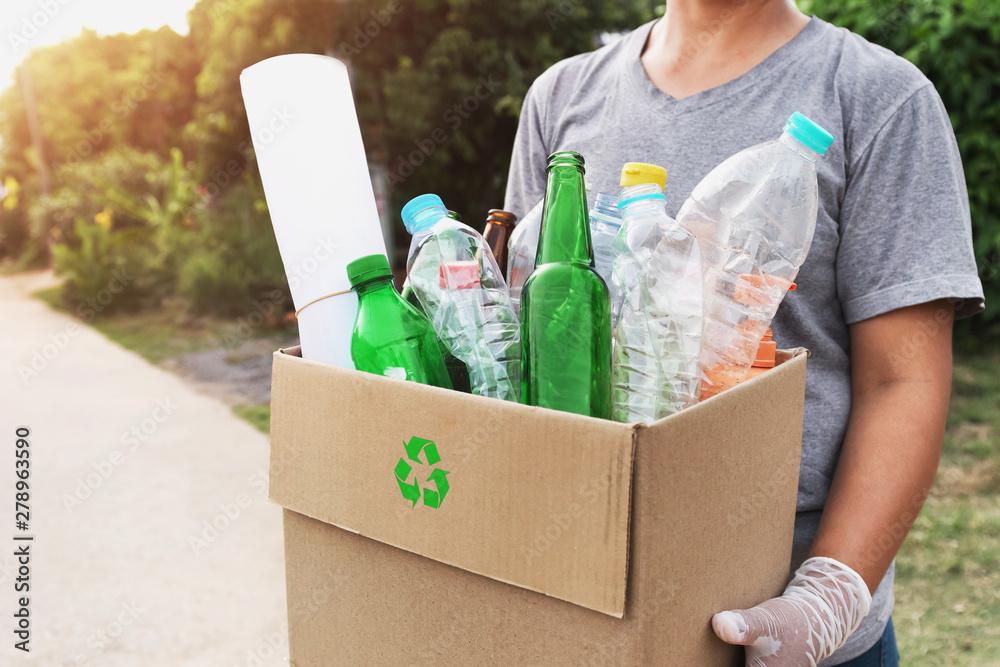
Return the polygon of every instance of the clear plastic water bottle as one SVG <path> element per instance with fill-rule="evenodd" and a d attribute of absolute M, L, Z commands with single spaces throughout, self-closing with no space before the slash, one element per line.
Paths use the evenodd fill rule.
<path fill-rule="evenodd" d="M 697 239 L 666 214 L 663 188 L 667 172 L 660 166 L 630 163 L 624 166 L 619 207 L 623 213 L 622 227 L 617 240 L 612 279 L 618 299 L 614 303 L 615 341 L 613 372 L 613 419 L 622 422 L 652 422 L 677 412 L 698 402 L 700 376 L 699 367 L 703 320 L 703 264 Z"/>
<path fill-rule="evenodd" d="M 534 271 L 544 203 L 544 198 L 525 215 L 515 227 L 511 235 L 508 247 L 508 267 L 507 274 L 512 302 L 516 312 L 520 312 L 520 297 L 523 286 L 529 275 Z"/>
<path fill-rule="evenodd" d="M 472 394 L 517 402 L 520 383 L 520 342 L 518 321 L 511 302 L 507 285 L 489 248 L 478 231 L 450 217 L 441 199 L 435 195 L 422 195 L 409 202 L 403 209 L 402 218 L 407 231 L 413 236 L 407 262 L 408 284 L 445 347 L 467 367 Z"/>
<path fill-rule="evenodd" d="M 699 239 L 706 265 L 705 295 L 706 301 L 704 342 L 702 348 L 702 398 L 710 397 L 743 381 L 752 364 L 757 348 L 808 253 L 815 230 L 818 208 L 818 188 L 815 161 L 825 154 L 835 139 L 827 131 L 797 111 L 790 117 L 779 139 L 745 149 L 717 166 L 698 184 L 678 214 L 678 222 Z"/>
<path fill-rule="evenodd" d="M 601 193 L 596 196 L 596 201 L 589 214 L 592 243 L 595 257 L 595 268 L 598 273 L 610 287 L 611 283 L 612 268 L 615 255 L 614 244 L 619 232 L 622 221 L 621 211 L 618 207 L 618 197 Z"/>
<path fill-rule="evenodd" d="M 507 275 L 510 288 L 511 297 L 517 311 L 519 311 L 521 289 L 525 281 L 534 269 L 541 226 L 544 200 L 539 202 L 515 227 L 509 242 Z M 618 199 L 616 195 L 598 194 L 594 205 L 589 214 L 590 227 L 595 260 L 595 269 L 610 288 L 611 272 L 614 255 L 614 242 L 621 225 L 621 212 L 617 207 Z"/>

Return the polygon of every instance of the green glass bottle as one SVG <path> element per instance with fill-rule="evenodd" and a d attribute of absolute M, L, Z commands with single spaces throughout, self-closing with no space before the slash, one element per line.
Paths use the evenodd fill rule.
<path fill-rule="evenodd" d="M 522 349 L 522 403 L 606 419 L 611 417 L 611 323 L 609 290 L 595 270 L 584 181 L 584 158 L 576 152 L 558 152 L 549 157 L 547 187 L 535 269 L 524 284 L 521 297 Z"/>
<path fill-rule="evenodd" d="M 354 326 L 351 345 L 352 358 L 357 370 L 451 389 L 451 385 L 440 345 L 430 322 L 418 311 L 401 298 L 392 285 L 392 275 L 386 255 L 369 255 L 348 263 L 347 272 L 353 290 L 358 294 L 359 304 Z"/>

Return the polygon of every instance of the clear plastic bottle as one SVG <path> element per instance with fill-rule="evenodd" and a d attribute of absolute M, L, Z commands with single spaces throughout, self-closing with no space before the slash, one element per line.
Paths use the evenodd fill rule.
<path fill-rule="evenodd" d="M 525 217 L 518 222 L 510 238 L 507 276 L 515 309 L 519 311 L 521 288 L 529 275 L 534 270 L 542 219 L 544 200 L 539 202 Z M 617 206 L 618 200 L 616 195 L 598 194 L 594 205 L 589 214 L 590 227 L 595 258 L 595 269 L 611 289 L 611 271 L 614 255 L 614 242 L 621 224 L 621 213 Z"/>
<path fill-rule="evenodd" d="M 508 265 L 507 276 L 509 283 L 511 299 L 516 312 L 520 312 L 520 297 L 523 286 L 529 275 L 534 271 L 544 203 L 544 198 L 526 214 L 517 224 L 512 232 L 508 246 Z"/>
<path fill-rule="evenodd" d="M 445 347 L 468 368 L 472 394 L 517 402 L 520 385 L 520 342 L 518 321 L 512 305 L 506 283 L 487 244 L 476 230 L 450 217 L 441 199 L 435 195 L 421 195 L 407 204 L 402 211 L 404 226 L 413 236 L 407 262 L 408 284 Z"/>
<path fill-rule="evenodd" d="M 654 422 L 692 405 L 698 401 L 700 376 L 699 367 L 703 320 L 703 266 L 698 240 L 667 215 L 661 182 L 665 182 L 665 170 L 656 166 L 631 163 L 623 171 L 620 204 L 623 214 L 623 222 L 617 241 L 612 281 L 618 298 L 614 304 L 615 342 L 613 373 L 613 419 L 622 422 Z M 637 167 L 643 173 L 633 174 Z"/>
<path fill-rule="evenodd" d="M 600 193 L 596 197 L 595 203 L 589 214 L 590 227 L 595 259 L 595 269 L 610 288 L 612 271 L 615 254 L 614 245 L 622 223 L 622 215 L 618 205 L 618 196 Z"/>
<path fill-rule="evenodd" d="M 699 239 L 706 265 L 705 292 L 706 303 L 704 340 L 702 348 L 702 399 L 711 397 L 745 379 L 760 343 L 779 306 L 809 252 L 815 229 L 818 209 L 818 189 L 815 161 L 827 152 L 834 139 L 830 133 L 797 111 L 792 115 L 779 139 L 748 148 L 721 163 L 698 184 L 678 214 L 678 222 Z"/>

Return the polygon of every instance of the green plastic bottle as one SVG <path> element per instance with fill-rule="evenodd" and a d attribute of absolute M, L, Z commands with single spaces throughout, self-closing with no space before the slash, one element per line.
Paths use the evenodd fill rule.
<path fill-rule="evenodd" d="M 392 285 L 392 275 L 386 255 L 375 254 L 363 257 L 348 264 L 347 273 L 353 289 L 358 295 L 359 305 L 352 336 L 351 347 L 352 358 L 357 369 L 366 372 L 446 388 L 452 387 L 440 346 L 432 325 L 421 313 L 403 300 Z"/>
<path fill-rule="evenodd" d="M 576 152 L 554 153 L 548 160 L 548 180 L 535 269 L 524 284 L 521 297 L 522 349 L 522 403 L 606 419 L 611 417 L 611 323 L 609 290 L 595 270 L 584 181 L 584 158 Z"/>

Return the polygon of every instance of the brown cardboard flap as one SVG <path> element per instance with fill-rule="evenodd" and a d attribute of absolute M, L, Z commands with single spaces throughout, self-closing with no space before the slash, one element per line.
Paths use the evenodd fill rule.
<path fill-rule="evenodd" d="M 629 617 L 636 617 L 644 631 L 661 638 L 644 656 L 643 664 L 687 665 L 723 664 L 728 649 L 713 635 L 710 625 L 712 615 L 720 610 L 748 608 L 781 593 L 789 575 L 802 438 L 802 424 L 807 355 L 803 349 L 779 355 L 779 367 L 656 424 L 638 429 L 635 462 Z M 671 623 L 662 621 L 669 611 Z"/>
<path fill-rule="evenodd" d="M 285 508 L 376 540 L 472 572 L 621 618 L 625 607 L 634 432 L 631 426 L 472 396 L 305 361 L 292 353 L 275 353 L 273 364 L 270 497 Z M 415 506 L 406 498 L 396 472 L 410 470 L 403 482 L 409 489 L 416 480 L 422 493 Z M 447 490 L 440 501 L 441 480 L 446 480 Z"/>

